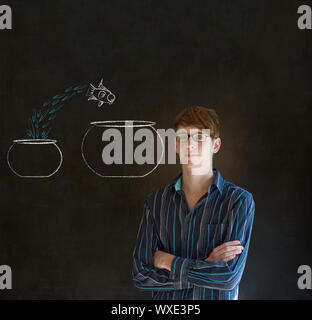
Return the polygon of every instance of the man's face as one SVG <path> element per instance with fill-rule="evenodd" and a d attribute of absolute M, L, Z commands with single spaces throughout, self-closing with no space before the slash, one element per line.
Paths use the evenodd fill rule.
<path fill-rule="evenodd" d="M 194 170 L 191 171 L 195 174 L 203 174 L 208 173 L 212 166 L 212 161 L 213 153 L 215 153 L 219 150 L 221 143 L 220 137 L 212 140 L 210 136 L 210 129 L 200 129 L 196 127 L 192 126 L 179 126 L 176 131 L 176 153 L 178 153 L 180 158 L 180 162 L 182 165 L 186 165 Z"/>

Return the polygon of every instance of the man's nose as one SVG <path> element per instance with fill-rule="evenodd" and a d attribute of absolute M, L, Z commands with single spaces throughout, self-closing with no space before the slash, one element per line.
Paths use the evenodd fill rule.
<path fill-rule="evenodd" d="M 188 148 L 189 150 L 193 150 L 198 149 L 198 143 L 194 141 L 192 140 L 194 139 L 189 138 L 188 141 Z"/>

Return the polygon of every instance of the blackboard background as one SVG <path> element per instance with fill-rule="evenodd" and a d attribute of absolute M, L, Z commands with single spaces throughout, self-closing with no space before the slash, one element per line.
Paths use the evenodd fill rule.
<path fill-rule="evenodd" d="M 91 121 L 119 119 L 151 120 L 156 122 L 156 128 L 170 128 L 175 115 L 188 105 L 202 105 L 215 108 L 220 116 L 222 147 L 214 162 L 224 178 L 245 188 L 253 194 L 256 204 L 256 213 L 250 250 L 240 289 L 240 299 L 311 299 L 311 292 L 297 289 L 297 266 L 304 264 L 312 265 L 310 145 L 312 53 L 311 31 L 297 29 L 297 8 L 303 2 L 289 0 L 261 1 L 240 0 L 182 1 L 85 1 L 5 1 L 13 10 L 13 30 L 0 30 L 0 102 L 1 110 L 0 145 L 1 202 L 0 219 L 0 265 L 9 264 L 13 272 L 13 289 L 0 291 L 0 299 L 149 299 L 150 295 L 134 288 L 131 278 L 132 255 L 145 197 L 154 189 L 168 183 L 179 171 L 179 165 L 161 165 L 150 175 L 142 179 L 103 179 L 93 174 L 82 161 L 79 144 Z M 56 117 L 50 137 L 56 139 L 65 159 L 59 172 L 49 179 L 22 179 L 12 174 L 6 162 L 6 154 L 13 140 L 25 138 L 25 131 L 31 110 L 71 85 L 94 82 L 101 80 L 118 96 L 112 107 L 99 108 L 82 98 L 72 99 Z"/>

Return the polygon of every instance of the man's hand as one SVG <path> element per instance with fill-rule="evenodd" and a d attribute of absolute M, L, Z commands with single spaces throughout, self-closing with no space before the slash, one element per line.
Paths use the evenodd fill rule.
<path fill-rule="evenodd" d="M 159 250 L 155 252 L 154 257 L 154 264 L 155 268 L 166 269 L 169 271 L 171 271 L 171 266 L 172 262 L 175 257 L 174 255 L 170 254 L 160 250 Z"/>
<path fill-rule="evenodd" d="M 236 255 L 240 254 L 243 250 L 243 246 L 240 246 L 240 241 L 236 240 L 237 241 L 232 241 L 226 242 L 221 245 L 216 247 L 205 260 L 205 261 L 210 262 L 226 262 L 231 260 L 235 258 Z"/>

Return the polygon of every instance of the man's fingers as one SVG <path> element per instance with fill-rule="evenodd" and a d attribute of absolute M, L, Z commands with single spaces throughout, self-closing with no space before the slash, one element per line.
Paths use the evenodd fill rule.
<path fill-rule="evenodd" d="M 241 246 L 230 246 L 222 248 L 220 250 L 216 252 L 216 255 L 222 255 L 226 253 L 230 253 L 235 254 L 241 253 L 244 248 Z"/>
<path fill-rule="evenodd" d="M 242 252 L 234 253 L 236 252 L 229 252 L 231 253 L 226 253 L 222 255 L 221 255 L 216 259 L 222 261 L 224 261 L 225 262 L 233 259 Z"/>
<path fill-rule="evenodd" d="M 234 240 L 236 241 L 232 241 L 226 242 L 218 246 L 214 249 L 216 252 L 226 247 L 231 246 L 235 246 L 236 244 L 236 246 L 240 244 L 240 241 L 238 240 Z"/>
<path fill-rule="evenodd" d="M 235 255 L 230 255 L 226 257 L 223 259 L 223 262 L 226 262 L 232 260 L 237 256 Z"/>
<path fill-rule="evenodd" d="M 236 255 L 241 254 L 242 250 L 243 252 L 244 247 L 239 245 L 241 241 L 237 240 L 233 240 L 235 241 L 229 241 L 222 244 L 213 249 L 213 250 L 210 255 L 210 257 L 206 258 L 210 261 L 228 261 L 234 259 Z"/>
<path fill-rule="evenodd" d="M 234 258 L 229 259 L 229 257 L 235 256 L 241 254 L 241 252 L 244 250 L 240 248 L 238 250 L 238 248 L 233 250 L 222 252 L 224 253 L 220 254 L 219 253 L 216 255 L 217 259 L 222 260 L 220 261 L 225 261 L 224 259 L 228 259 L 226 261 L 230 260 Z"/>
<path fill-rule="evenodd" d="M 235 247 L 228 247 L 216 253 L 214 253 L 214 261 L 228 261 L 232 259 L 237 255 L 241 254 L 241 253 L 243 250 L 241 246 L 237 247 L 237 246 Z M 234 256 L 234 257 L 230 259 L 227 257 L 231 257 Z M 228 249 L 231 248 L 235 248 L 231 250 Z"/>

